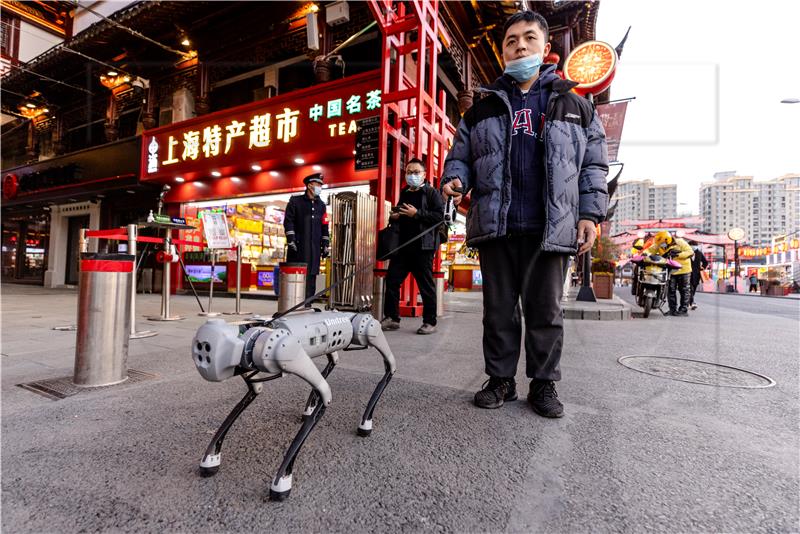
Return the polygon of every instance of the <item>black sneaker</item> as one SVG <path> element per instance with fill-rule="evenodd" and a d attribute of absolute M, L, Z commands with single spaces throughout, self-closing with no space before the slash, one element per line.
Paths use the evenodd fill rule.
<path fill-rule="evenodd" d="M 677 312 L 673 314 L 676 316 L 681 317 L 689 316 L 688 315 L 688 310 L 685 308 L 679 308 Z"/>
<path fill-rule="evenodd" d="M 483 385 L 481 390 L 474 395 L 474 404 L 479 407 L 489 409 L 493 409 L 502 407 L 505 401 L 512 401 L 517 400 L 517 396 L 514 378 L 490 377 Z"/>
<path fill-rule="evenodd" d="M 555 384 L 553 381 L 539 380 L 533 380 L 530 385 L 530 390 L 527 398 L 534 411 L 543 417 L 556 418 L 563 416 L 563 405 L 558 399 L 558 395 L 555 388 Z"/>

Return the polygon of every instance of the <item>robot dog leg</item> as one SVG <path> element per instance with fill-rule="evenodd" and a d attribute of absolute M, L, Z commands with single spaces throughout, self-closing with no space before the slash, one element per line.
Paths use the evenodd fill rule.
<path fill-rule="evenodd" d="M 245 395 L 230 413 L 215 434 L 207 448 L 200 464 L 200 474 L 205 477 L 213 476 L 218 471 L 221 460 L 221 450 L 224 439 L 228 431 L 235 421 L 262 390 L 261 384 L 254 383 L 245 378 L 248 389 L 248 391 Z"/>
<path fill-rule="evenodd" d="M 372 394 L 357 430 L 357 434 L 362 437 L 370 436 L 373 425 L 373 413 L 376 405 L 396 370 L 396 362 L 378 321 L 371 314 L 363 313 L 354 315 L 352 320 L 353 330 L 353 340 L 363 347 L 371 346 L 375 347 L 383 358 L 385 373 Z"/>
<path fill-rule="evenodd" d="M 311 415 L 319 401 L 319 396 L 315 390 L 312 390 L 306 403 L 306 406 L 302 418 L 304 420 Z M 328 362 L 321 374 L 326 380 L 334 368 L 338 363 L 339 357 L 338 352 L 334 352 L 328 355 Z"/>

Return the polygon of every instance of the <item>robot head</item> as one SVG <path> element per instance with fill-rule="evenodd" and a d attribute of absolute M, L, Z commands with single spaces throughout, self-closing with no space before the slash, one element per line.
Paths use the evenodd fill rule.
<path fill-rule="evenodd" d="M 661 250 L 665 250 L 672 244 L 674 240 L 670 232 L 666 231 L 659 231 L 654 237 L 654 242 Z"/>

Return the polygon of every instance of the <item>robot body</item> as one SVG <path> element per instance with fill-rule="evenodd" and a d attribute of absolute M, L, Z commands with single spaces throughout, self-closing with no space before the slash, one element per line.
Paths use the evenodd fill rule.
<path fill-rule="evenodd" d="M 261 390 L 261 382 L 277 378 L 286 373 L 296 375 L 313 387 L 303 415 L 303 425 L 288 450 L 270 489 L 270 499 L 284 500 L 291 490 L 292 466 L 301 446 L 332 400 L 331 391 L 326 379 L 338 361 L 338 350 L 375 347 L 383 358 L 385 373 L 372 395 L 357 430 L 359 436 L 368 436 L 371 432 L 373 411 L 385 387 L 396 370 L 395 360 L 377 320 L 367 313 L 306 310 L 286 315 L 271 321 L 252 321 L 241 334 L 239 328 L 220 319 L 211 319 L 199 328 L 192 342 L 192 358 L 201 376 L 208 381 L 219 382 L 241 374 L 248 387 L 248 392 L 227 418 L 210 443 L 200 464 L 201 474 L 210 476 L 216 473 L 221 463 L 221 446 L 228 429 Z M 321 373 L 313 362 L 313 357 L 327 356 L 328 364 Z M 273 375 L 263 378 L 255 378 L 261 372 Z"/>

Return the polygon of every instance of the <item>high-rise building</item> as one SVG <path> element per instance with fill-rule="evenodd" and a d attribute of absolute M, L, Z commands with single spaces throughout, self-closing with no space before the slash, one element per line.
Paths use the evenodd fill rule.
<path fill-rule="evenodd" d="M 725 234 L 732 228 L 742 228 L 745 232 L 745 241 L 751 244 L 769 244 L 774 236 L 800 231 L 800 175 L 789 174 L 767 181 L 754 181 L 752 176 L 739 176 L 734 173 L 716 173 L 712 182 L 702 184 L 700 190 L 700 211 L 704 219 L 703 231 L 716 234 Z"/>
<path fill-rule="evenodd" d="M 627 220 L 657 220 L 677 217 L 677 184 L 656 185 L 650 180 L 620 182 L 612 201 L 618 202 L 611 224 L 611 236 L 626 230 L 620 223 Z"/>

